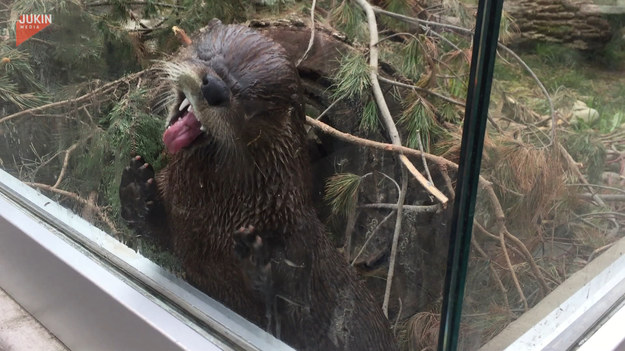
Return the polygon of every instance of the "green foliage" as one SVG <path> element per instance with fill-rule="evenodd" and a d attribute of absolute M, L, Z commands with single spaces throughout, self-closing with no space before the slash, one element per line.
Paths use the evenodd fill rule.
<path fill-rule="evenodd" d="M 21 89 L 25 89 L 31 91 L 41 91 L 44 89 L 39 79 L 35 76 L 33 68 L 29 61 L 31 58 L 29 53 L 12 48 L 7 45 L 0 44 L 0 58 L 4 59 L 5 62 L 0 63 L 0 72 L 2 72 L 4 76 L 14 83 Z"/>
<path fill-rule="evenodd" d="M 39 81 L 35 76 L 34 71 L 29 62 L 30 57 L 29 54 L 10 47 L 6 45 L 0 44 L 0 59 L 3 59 L 0 63 L 0 100 L 12 104 L 18 109 L 30 108 L 39 105 L 44 101 L 44 97 L 42 93 L 43 87 Z"/>
<path fill-rule="evenodd" d="M 424 151 L 428 152 L 429 148 L 431 135 L 439 133 L 439 128 L 435 122 L 435 117 L 433 107 L 426 101 L 419 97 L 409 106 L 404 111 L 399 120 L 399 125 L 403 127 L 407 133 L 407 139 L 405 143 L 407 147 L 415 148 L 419 148 L 419 139 L 420 137 L 424 147 Z"/>
<path fill-rule="evenodd" d="M 625 69 L 625 39 L 623 35 L 618 35 L 621 33 L 616 33 L 614 37 L 610 40 L 603 49 L 599 56 L 600 61 L 605 65 L 608 69 L 619 70 Z"/>
<path fill-rule="evenodd" d="M 599 122 L 599 129 L 605 133 L 609 133 L 613 132 L 619 128 L 622 127 L 625 122 L 625 112 L 619 111 L 613 114 L 609 117 L 605 118 L 601 118 Z"/>
<path fill-rule="evenodd" d="M 537 43 L 535 47 L 535 52 L 544 64 L 551 66 L 567 67 L 570 69 L 576 67 L 582 58 L 580 54 L 577 50 L 562 45 L 550 43 Z"/>
<path fill-rule="evenodd" d="M 446 90 L 451 96 L 462 99 L 466 97 L 467 91 L 467 87 L 464 80 L 456 77 L 444 79 Z"/>
<path fill-rule="evenodd" d="M 396 13 L 406 15 L 410 15 L 410 13 L 412 2 L 409 0 L 385 0 L 383 6 L 385 10 Z M 387 16 L 382 16 L 379 20 L 384 26 L 400 32 L 407 31 L 409 27 L 406 23 Z"/>
<path fill-rule="evenodd" d="M 80 0 L 21 0 L 13 2 L 11 9 L 15 14 L 41 14 L 58 13 L 68 11 L 68 9 L 81 5 Z M 53 23 L 55 20 L 53 16 Z"/>
<path fill-rule="evenodd" d="M 348 0 L 343 0 L 339 6 L 331 10 L 331 17 L 332 21 L 336 27 L 347 35 L 350 39 L 362 39 L 367 37 L 368 33 L 366 25 L 366 18 L 364 13 L 359 7 Z"/>
<path fill-rule="evenodd" d="M 438 110 L 438 112 L 441 117 L 444 121 L 453 122 L 457 122 L 463 117 L 459 115 L 459 112 L 456 106 L 448 102 L 443 102 L 440 106 Z"/>
<path fill-rule="evenodd" d="M 379 127 L 378 107 L 375 101 L 371 97 L 364 108 L 362 116 L 360 122 L 359 129 L 364 132 L 370 133 L 378 131 Z"/>
<path fill-rule="evenodd" d="M 4 76 L 0 76 L 0 101 L 7 102 L 15 106 L 20 109 L 30 108 L 38 105 L 41 103 L 41 99 L 36 94 L 30 93 L 21 93 L 18 88 L 17 84 L 11 81 L 10 81 L 8 77 L 3 75 Z"/>
<path fill-rule="evenodd" d="M 361 100 L 364 92 L 370 88 L 371 84 L 369 72 L 369 67 L 364 56 L 357 53 L 349 53 L 342 57 L 340 62 L 340 66 L 334 78 L 334 91 L 333 96 L 335 99 L 344 98 Z"/>
<path fill-rule="evenodd" d="M 419 41 L 415 38 L 411 38 L 401 50 L 401 56 L 403 59 L 400 69 L 403 75 L 410 79 L 414 80 L 418 80 L 420 74 L 423 70 L 423 56 L 420 49 L 420 45 Z"/>
<path fill-rule="evenodd" d="M 142 109 L 146 104 L 146 90 L 141 90 L 132 91 L 124 98 L 113 106 L 108 113 L 103 115 L 99 121 L 99 128 L 94 131 L 86 153 L 81 153 L 76 162 L 76 174 L 80 176 L 79 182 L 83 192 L 91 189 L 100 188 L 102 193 L 106 198 L 106 202 L 111 204 L 112 213 L 117 214 L 119 210 L 118 188 L 122 171 L 129 161 L 132 155 L 139 154 L 156 169 L 162 168 L 161 150 L 162 146 L 158 143 L 164 126 L 160 117 L 146 113 Z"/>
<path fill-rule="evenodd" d="M 574 159 L 583 164 L 583 169 L 588 173 L 588 181 L 591 183 L 596 184 L 600 182 L 605 163 L 606 154 L 604 146 L 598 138 L 598 133 L 594 130 L 589 128 L 579 130 L 565 137 L 564 142 L 566 148 Z"/>
<path fill-rule="evenodd" d="M 167 26 L 168 29 L 175 24 L 189 33 L 192 33 L 198 29 L 206 25 L 211 18 L 218 18 L 225 23 L 229 23 L 235 20 L 240 20 L 244 19 L 247 13 L 247 9 L 244 2 L 237 0 L 219 0 L 215 1 L 211 0 L 198 1 L 192 0 L 183 0 L 180 4 L 184 9 L 182 14 L 178 16 L 172 16 L 174 23 L 167 21 L 172 25 Z"/>
<path fill-rule="evenodd" d="M 326 182 L 324 200 L 330 205 L 332 213 L 335 215 L 343 215 L 347 213 L 356 206 L 358 194 L 358 190 L 362 180 L 362 177 L 349 173 L 339 173 L 329 178 Z"/>

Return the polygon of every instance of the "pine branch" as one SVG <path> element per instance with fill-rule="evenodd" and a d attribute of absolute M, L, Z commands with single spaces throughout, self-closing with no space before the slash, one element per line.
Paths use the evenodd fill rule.
<path fill-rule="evenodd" d="M 449 177 L 446 170 L 448 168 L 457 171 L 458 165 L 442 157 L 401 146 L 383 143 L 362 138 L 346 133 L 337 130 L 317 120 L 307 117 L 307 123 L 323 132 L 338 138 L 344 141 L 377 149 L 403 154 L 419 157 L 423 156 L 430 161 L 436 164 L 445 181 L 448 188 L 453 192 L 453 188 Z M 479 186 L 486 194 L 495 215 L 498 225 L 499 234 L 506 236 L 519 248 L 521 253 L 527 260 L 542 288 L 545 289 L 545 293 L 549 291 L 544 276 L 535 262 L 525 245 L 508 231 L 505 225 L 506 218 L 501 205 L 495 193 L 491 183 L 480 175 L 479 180 Z M 491 235 L 499 240 L 499 236 L 492 234 Z M 478 225 L 477 229 L 484 229 Z"/>
<path fill-rule="evenodd" d="M 142 76 L 151 70 L 147 69 L 124 77 L 112 82 L 106 84 L 96 89 L 77 98 L 69 99 L 52 103 L 29 109 L 18 112 L 2 118 L 0 118 L 0 124 L 16 118 L 29 115 L 33 115 L 38 112 L 46 111 L 52 109 L 70 105 L 80 104 L 99 94 L 105 94 L 117 88 L 122 83 L 128 84 L 129 82 Z M 64 116 L 63 114 L 58 116 Z"/>
<path fill-rule="evenodd" d="M 381 112 L 383 123 L 385 126 L 393 144 L 398 146 L 402 145 L 398 130 L 394 122 L 380 86 L 378 79 L 378 51 L 377 44 L 379 40 L 375 15 L 370 4 L 365 0 L 355 0 L 366 12 L 370 35 L 369 52 L 370 80 L 375 99 Z M 428 182 L 425 177 L 418 172 L 410 160 L 403 155 L 400 155 L 400 160 L 404 165 L 423 187 L 427 190 L 444 205 L 448 202 L 448 198 L 433 185 Z"/>
<path fill-rule="evenodd" d="M 179 9 L 187 9 L 183 6 L 173 4 L 158 2 L 136 1 L 132 1 L 123 4 L 125 5 L 132 6 L 144 6 L 151 5 L 159 7 Z M 84 6 L 89 7 L 113 6 L 118 6 L 114 3 L 109 1 L 96 1 L 98 2 L 88 3 Z"/>
<path fill-rule="evenodd" d="M 428 31 L 434 33 L 433 29 L 428 27 L 440 27 L 449 29 L 459 34 L 467 36 L 473 36 L 475 32 L 469 29 L 453 25 L 418 19 L 384 10 L 378 7 L 372 7 L 374 12 L 392 17 L 410 23 L 427 26 Z M 503 50 L 510 55 L 521 64 L 521 65 L 530 75 L 538 85 L 548 102 L 550 107 L 550 115 L 552 122 L 552 139 L 550 144 L 545 146 L 548 147 L 555 143 L 556 143 L 556 120 L 555 111 L 552 99 L 550 95 L 540 80 L 530 67 L 513 51 L 503 44 L 498 42 L 498 48 Z M 439 34 L 438 37 L 442 37 Z"/>

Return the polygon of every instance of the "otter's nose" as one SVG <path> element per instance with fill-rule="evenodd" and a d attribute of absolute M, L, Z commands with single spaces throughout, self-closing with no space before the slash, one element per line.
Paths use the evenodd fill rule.
<path fill-rule="evenodd" d="M 208 104 L 212 106 L 216 106 L 223 105 L 229 102 L 230 95 L 229 90 L 225 83 L 220 79 L 211 75 L 206 74 L 203 79 L 201 89 L 202 93 Z"/>

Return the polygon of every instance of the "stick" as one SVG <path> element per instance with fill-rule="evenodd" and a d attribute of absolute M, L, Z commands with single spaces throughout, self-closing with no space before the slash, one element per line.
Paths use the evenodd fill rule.
<path fill-rule="evenodd" d="M 382 150 L 395 152 L 407 159 L 403 154 L 419 157 L 423 156 L 429 161 L 434 163 L 440 167 L 444 165 L 454 169 L 458 168 L 457 164 L 442 157 L 423 152 L 403 146 L 384 143 L 358 137 L 351 134 L 339 131 L 322 122 L 307 116 L 305 121 L 309 124 L 325 133 L 336 137 L 342 140 L 349 142 L 374 148 Z M 412 173 L 422 185 L 444 205 L 448 202 L 448 198 L 433 185 L 429 183 L 425 177 L 418 172 L 411 162 L 408 161 L 416 173 Z M 481 178 L 481 181 L 488 183 L 485 179 Z M 408 167 L 406 163 L 402 160 L 405 166 Z M 435 196 L 432 192 L 436 193 Z"/>
<path fill-rule="evenodd" d="M 314 17 L 316 4 L 316 0 L 312 0 L 310 19 L 311 23 L 311 33 L 309 41 L 307 48 L 302 56 L 298 61 L 296 65 L 297 68 L 301 63 L 307 56 L 313 45 L 315 36 L 315 21 Z"/>
<path fill-rule="evenodd" d="M 390 257 L 389 266 L 386 283 L 384 299 L 382 307 L 384 315 L 388 318 L 388 306 L 390 298 L 390 295 L 393 278 L 398 246 L 399 237 L 401 229 L 403 214 L 402 208 L 404 204 L 407 190 L 408 179 L 405 168 L 402 168 L 402 179 L 401 190 L 397 204 L 397 215 L 395 229 L 394 231 Z"/>
<path fill-rule="evenodd" d="M 116 236 L 118 232 L 115 226 L 111 220 L 101 210 L 98 206 L 83 198 L 78 195 L 78 194 L 64 190 L 56 188 L 46 184 L 29 182 L 25 182 L 27 185 L 45 190 L 59 194 L 66 197 L 70 198 L 83 205 L 90 208 L 96 212 L 101 219 L 103 221 L 107 224 Z"/>

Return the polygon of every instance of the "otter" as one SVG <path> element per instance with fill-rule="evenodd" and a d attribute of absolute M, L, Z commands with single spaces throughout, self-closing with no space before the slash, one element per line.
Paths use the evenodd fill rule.
<path fill-rule="evenodd" d="M 168 165 L 156 174 L 138 155 L 123 172 L 120 190 L 123 217 L 139 232 L 152 235 L 179 258 L 188 280 L 202 291 L 298 350 L 393 350 L 397 347 L 388 321 L 355 272 L 331 243 L 313 207 L 311 189 L 311 172 L 305 133 L 305 118 L 301 85 L 297 71 L 282 47 L 256 31 L 241 25 L 225 25 L 213 19 L 171 62 L 164 63 L 164 69 L 176 100 L 171 110 L 162 140 L 169 154 Z"/>

